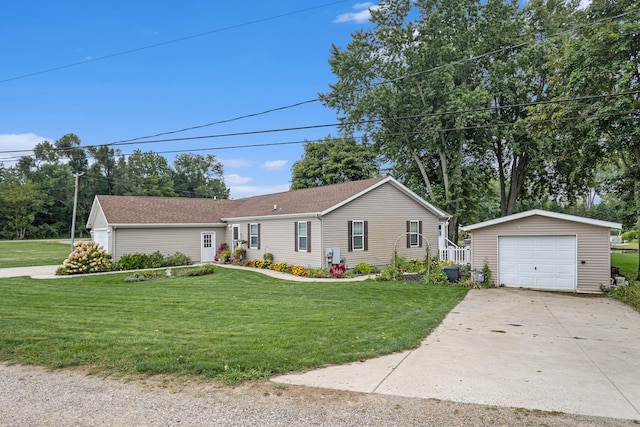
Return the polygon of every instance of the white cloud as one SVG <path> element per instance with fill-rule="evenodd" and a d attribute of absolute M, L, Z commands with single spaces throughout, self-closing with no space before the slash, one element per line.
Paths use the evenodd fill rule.
<path fill-rule="evenodd" d="M 337 16 L 333 23 L 343 23 L 347 22 L 364 23 L 369 21 L 371 15 L 369 10 L 376 10 L 380 7 L 371 2 L 366 2 L 362 3 L 356 3 L 352 8 L 356 11 L 341 14 Z"/>
<path fill-rule="evenodd" d="M 240 185 L 236 186 L 229 186 L 230 190 L 230 197 L 233 199 L 237 199 L 255 196 L 259 195 L 270 194 L 289 191 L 290 185 L 288 184 L 277 184 L 279 185 L 261 186 L 244 186 Z"/>
<path fill-rule="evenodd" d="M 26 133 L 22 134 L 0 134 L 0 151 L 12 151 L 23 150 L 23 152 L 9 153 L 0 153 L 0 161 L 6 166 L 11 166 L 20 156 L 32 154 L 31 150 L 39 143 L 40 143 L 48 139 L 47 138 L 31 133 Z"/>
<path fill-rule="evenodd" d="M 264 162 L 261 166 L 262 169 L 270 171 L 276 171 L 281 170 L 285 167 L 288 162 L 288 160 L 275 160 L 273 161 L 268 161 Z"/>
<path fill-rule="evenodd" d="M 224 167 L 235 168 L 241 168 L 245 167 L 250 166 L 250 162 L 244 159 L 222 159 L 220 160 Z"/>
<path fill-rule="evenodd" d="M 242 185 L 250 182 L 254 179 L 249 177 L 244 177 L 240 175 L 236 174 L 229 174 L 224 176 L 225 184 L 229 186 L 233 186 Z"/>

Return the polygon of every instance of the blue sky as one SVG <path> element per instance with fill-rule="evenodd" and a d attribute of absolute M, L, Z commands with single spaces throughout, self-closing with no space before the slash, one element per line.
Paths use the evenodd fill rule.
<path fill-rule="evenodd" d="M 367 25 L 368 8 L 374 4 L 355 1 L 301 0 L 218 2 L 199 0 L 143 2 L 116 0 L 105 2 L 35 0 L 28 2 L 4 2 L 0 7 L 0 57 L 0 151 L 31 148 L 44 139 L 54 141 L 68 133 L 76 133 L 85 145 L 103 144 L 196 126 L 314 99 L 334 81 L 328 62 L 332 43 L 344 47 L 349 42 L 351 33 Z M 127 154 L 138 148 L 162 153 L 172 151 L 214 154 L 225 165 L 225 180 L 234 198 L 287 190 L 291 179 L 291 165 L 303 155 L 303 144 L 235 149 L 219 149 L 243 145 L 316 140 L 338 132 L 334 127 L 316 129 L 208 139 L 121 146 L 122 153 Z M 336 113 L 317 102 L 277 112 L 173 135 L 177 138 L 328 124 L 336 123 Z M 98 58 L 183 38 L 177 42 L 103 59 Z M 10 166 L 10 155 L 0 153 L 0 161 Z M 82 64 L 44 73 L 39 72 L 76 63 Z M 172 162 L 174 153 L 163 153 Z"/>

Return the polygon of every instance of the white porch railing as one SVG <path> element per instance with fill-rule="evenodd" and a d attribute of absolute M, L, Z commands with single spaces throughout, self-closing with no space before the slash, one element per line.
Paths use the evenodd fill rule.
<path fill-rule="evenodd" d="M 449 240 L 445 238 L 445 243 L 448 246 L 439 248 L 439 259 L 442 261 L 450 261 L 456 264 L 465 265 L 470 264 L 470 247 L 459 247 Z"/>

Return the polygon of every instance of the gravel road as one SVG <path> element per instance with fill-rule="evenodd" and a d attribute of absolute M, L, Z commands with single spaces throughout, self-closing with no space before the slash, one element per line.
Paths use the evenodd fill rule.
<path fill-rule="evenodd" d="M 169 377 L 114 379 L 92 376 L 81 370 L 63 370 L 51 372 L 37 367 L 0 364 L 0 426 L 540 426 L 619 426 L 638 425 L 632 421 L 549 413 L 521 409 L 505 408 L 422 399 L 403 398 L 373 394 L 364 394 L 296 386 L 284 386 L 264 381 L 230 387 Z"/>

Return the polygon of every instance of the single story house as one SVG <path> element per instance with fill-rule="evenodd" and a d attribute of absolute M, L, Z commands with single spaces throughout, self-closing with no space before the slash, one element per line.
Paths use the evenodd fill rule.
<path fill-rule="evenodd" d="M 127 196 L 96 196 L 86 225 L 91 231 L 92 240 L 102 244 L 116 261 L 124 254 L 160 252 L 166 255 L 181 252 L 189 256 L 196 262 L 208 262 L 214 260 L 216 249 L 223 243 L 227 243 L 231 249 L 244 244 L 247 259 L 262 259 L 266 252 L 273 254 L 274 261 L 317 268 L 345 261 L 349 269 L 362 261 L 379 267 L 391 263 L 395 246 L 398 254 L 411 258 L 424 258 L 429 248 L 429 257 L 438 257 L 438 250 L 446 239 L 448 214 L 424 200 L 392 177 L 384 177 L 233 200 Z"/>
<path fill-rule="evenodd" d="M 533 210 L 463 227 L 462 230 L 471 233 L 471 268 L 479 272 L 486 263 L 491 272 L 491 277 L 493 284 L 502 286 L 590 293 L 600 292 L 599 285 L 610 283 L 610 229 L 621 229 L 621 224 L 541 210 Z"/>

